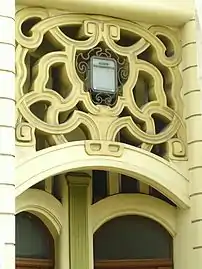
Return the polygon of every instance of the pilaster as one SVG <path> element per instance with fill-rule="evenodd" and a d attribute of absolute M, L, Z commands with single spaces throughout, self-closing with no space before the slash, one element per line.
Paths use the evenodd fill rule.
<path fill-rule="evenodd" d="M 191 254 L 192 252 L 192 247 L 191 220 L 191 214 L 190 210 L 177 209 L 177 217 L 176 215 L 177 221 L 176 219 L 177 227 L 177 232 L 174 238 L 173 246 L 174 248 L 174 269 L 190 269 L 194 268 Z"/>
<path fill-rule="evenodd" d="M 189 162 L 188 163 L 189 170 L 190 188 L 191 212 L 191 230 L 190 234 L 191 248 L 191 252 L 189 256 L 191 260 L 191 267 L 195 269 L 200 269 L 202 266 L 202 181 L 201 177 L 202 173 L 202 119 L 201 96 L 201 90 L 199 86 L 197 73 L 198 73 L 197 59 L 196 32 L 196 23 L 194 19 L 185 24 L 182 34 L 183 42 L 183 68 L 184 90 L 185 114 L 187 129 L 188 155 Z"/>
<path fill-rule="evenodd" d="M 67 178 L 69 186 L 69 226 L 70 248 L 70 269 L 89 269 L 89 263 L 90 265 L 89 256 L 89 238 L 88 215 L 88 196 L 89 176 L 85 174 L 68 174 Z"/>
<path fill-rule="evenodd" d="M 58 239 L 58 243 L 56 249 L 56 268 L 59 269 L 68 269 L 70 268 L 69 259 L 70 254 L 69 237 L 69 192 L 68 185 L 65 179 L 65 175 L 60 175 L 59 178 L 60 182 L 60 186 L 62 201 L 61 200 L 63 207 L 65 213 L 63 217 L 63 222 L 61 231 L 60 235 Z"/>
<path fill-rule="evenodd" d="M 0 195 L 1 199 L 0 206 L 0 233 L 1 255 L 1 269 L 15 269 L 15 197 L 14 174 L 15 162 L 14 164 L 15 146 L 15 80 L 15 24 L 14 20 L 15 0 L 1 0 L 0 17 L 0 113 L 0 166 L 1 173 L 0 184 Z"/>
<path fill-rule="evenodd" d="M 113 195 L 119 193 L 120 183 L 120 174 L 113 172 L 109 172 L 108 175 L 108 191 L 109 195 Z"/>

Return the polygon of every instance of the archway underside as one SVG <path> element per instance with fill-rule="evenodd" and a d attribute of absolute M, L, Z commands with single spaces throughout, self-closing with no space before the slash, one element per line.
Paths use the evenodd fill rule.
<path fill-rule="evenodd" d="M 176 170 L 176 168 L 166 161 L 152 154 L 128 145 L 126 145 L 119 143 L 110 143 L 109 148 L 115 149 L 115 157 L 109 150 L 105 156 L 101 150 L 100 154 L 89 149 L 89 144 L 84 141 L 79 141 L 52 147 L 38 152 L 24 161 L 18 164 L 16 168 L 16 197 L 22 193 L 27 189 L 48 177 L 66 172 L 93 169 L 101 169 L 119 172 L 144 182 L 158 190 L 180 207 L 185 208 L 189 206 L 189 202 L 187 192 L 188 183 L 185 177 Z M 101 143 L 100 141 L 94 142 L 92 140 L 92 146 L 99 142 L 102 149 L 102 145 L 106 145 L 105 140 Z"/>

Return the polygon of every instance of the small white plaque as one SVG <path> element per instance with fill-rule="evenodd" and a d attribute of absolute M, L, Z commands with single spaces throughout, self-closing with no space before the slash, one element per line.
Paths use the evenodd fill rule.
<path fill-rule="evenodd" d="M 116 73 L 117 71 L 116 64 L 115 60 L 106 58 L 92 57 L 91 62 L 91 82 L 92 90 L 102 92 L 114 93 L 116 92 L 117 84 L 117 77 Z"/>

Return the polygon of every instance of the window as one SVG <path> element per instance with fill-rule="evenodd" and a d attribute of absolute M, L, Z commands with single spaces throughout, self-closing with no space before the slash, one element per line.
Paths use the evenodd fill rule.
<path fill-rule="evenodd" d="M 25 268 L 27 267 L 35 269 L 38 265 L 41 269 L 48 268 L 50 269 L 53 268 L 54 258 L 54 242 L 52 237 L 46 226 L 44 224 L 39 218 L 32 214 L 27 212 L 24 212 L 17 215 L 16 218 L 16 266 L 17 269 Z"/>

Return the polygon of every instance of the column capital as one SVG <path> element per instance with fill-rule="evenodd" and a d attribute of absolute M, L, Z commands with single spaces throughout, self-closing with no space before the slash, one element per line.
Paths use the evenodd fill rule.
<path fill-rule="evenodd" d="M 66 180 L 70 187 L 71 186 L 88 186 L 90 182 L 90 177 L 91 179 L 90 175 L 83 173 L 68 173 L 66 176 Z"/>

